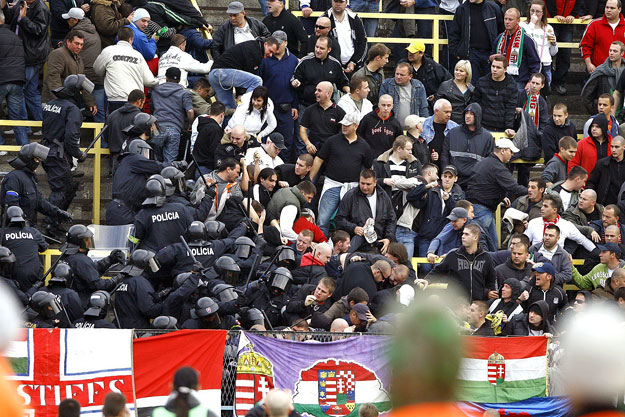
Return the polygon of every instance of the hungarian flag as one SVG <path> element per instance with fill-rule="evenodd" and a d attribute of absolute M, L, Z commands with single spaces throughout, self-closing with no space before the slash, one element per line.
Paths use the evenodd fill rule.
<path fill-rule="evenodd" d="M 227 332 L 223 330 L 180 330 L 170 333 L 151 337 L 135 339 L 133 343 L 133 352 L 136 398 L 136 404 L 140 417 L 149 416 L 153 408 L 165 405 L 168 397 L 172 390 L 172 383 L 175 372 L 181 367 L 190 366 L 197 370 L 200 375 L 199 384 L 201 388 L 198 392 L 199 400 L 216 415 L 221 415 L 221 388 L 224 352 Z"/>
<path fill-rule="evenodd" d="M 131 354 L 132 330 L 109 330 L 104 332 L 99 329 L 28 329 L 20 339 L 13 342 L 5 354 L 11 364 L 14 374 L 7 378 L 18 383 L 17 392 L 22 399 L 28 415 L 38 417 L 57 417 L 59 403 L 66 398 L 74 398 L 81 403 L 81 415 L 91 415 L 101 412 L 105 396 L 111 392 L 122 392 L 130 404 L 134 401 L 132 381 L 132 361 Z"/>
<path fill-rule="evenodd" d="M 547 338 L 543 336 L 531 337 L 481 337 L 467 336 L 467 356 L 463 359 L 459 376 L 460 396 L 459 400 L 486 403 L 505 403 L 521 401 L 534 397 L 544 397 L 547 393 Z"/>

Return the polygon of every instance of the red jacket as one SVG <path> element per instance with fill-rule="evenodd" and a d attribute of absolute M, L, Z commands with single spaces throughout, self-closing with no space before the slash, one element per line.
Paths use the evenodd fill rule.
<path fill-rule="evenodd" d="M 328 242 L 326 237 L 318 226 L 313 223 L 309 222 L 305 217 L 299 217 L 295 222 L 292 228 L 295 233 L 299 234 L 303 230 L 307 229 L 312 231 L 314 235 L 313 242 L 317 243 Z"/>
<path fill-rule="evenodd" d="M 595 143 L 590 137 L 586 137 L 579 141 L 577 151 L 574 157 L 569 162 L 567 172 L 570 171 L 573 166 L 582 166 L 590 174 L 596 165 L 597 159 L 597 151 Z M 610 146 L 612 137 L 608 134 L 608 156 L 611 155 Z"/>
<path fill-rule="evenodd" d="M 581 8 L 582 4 L 582 0 L 546 0 L 545 2 L 547 10 L 548 17 L 553 17 L 557 15 L 566 17 L 570 15 L 577 17 Z"/>
<path fill-rule="evenodd" d="M 593 65 L 598 66 L 606 61 L 609 54 L 609 48 L 612 42 L 617 41 L 625 42 L 625 19 L 620 14 L 620 20 L 615 30 L 612 29 L 604 15 L 600 18 L 594 20 L 588 25 L 580 43 L 582 54 L 584 58 L 590 57 Z"/>

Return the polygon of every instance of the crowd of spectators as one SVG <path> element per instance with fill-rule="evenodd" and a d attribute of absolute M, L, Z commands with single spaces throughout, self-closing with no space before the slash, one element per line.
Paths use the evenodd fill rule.
<path fill-rule="evenodd" d="M 410 303 L 418 290 L 442 281 L 460 287 L 465 298 L 457 316 L 473 333 L 492 335 L 556 334 L 561 314 L 573 314 L 591 301 L 625 302 L 621 214 L 625 178 L 623 109 L 625 30 L 620 0 L 607 0 L 602 11 L 589 2 L 467 0 L 419 3 L 407 0 L 388 6 L 395 13 L 454 14 L 440 26 L 448 41 L 437 62 L 422 39 L 400 47 L 366 41 L 378 32 L 378 20 L 357 16 L 378 9 L 378 1 L 300 0 L 303 17 L 295 17 L 281 0 L 261 0 L 263 21 L 250 17 L 241 2 L 230 2 L 220 26 L 214 30 L 196 9 L 184 0 L 157 2 L 97 0 L 90 2 L 26 0 L 11 4 L 0 0 L 0 92 L 12 120 L 43 120 L 41 133 L 15 126 L 15 139 L 23 149 L 10 163 L 15 169 L 2 180 L 3 233 L 0 257 L 3 277 L 29 309 L 29 325 L 62 326 L 229 328 L 233 326 L 304 329 L 384 330 L 395 321 L 394 309 Z M 79 128 L 83 119 L 106 123 L 101 143 L 110 149 L 111 201 L 106 208 L 107 225 L 134 224 L 132 255 L 116 251 L 94 263 L 88 256 L 94 233 L 81 224 L 65 228 L 80 173 Z M 558 41 L 571 42 L 574 17 L 589 22 L 579 46 L 588 72 L 581 96 L 590 116 L 577 141 L 577 130 L 563 102 L 571 49 L 558 47 Z M 66 240 L 60 262 L 51 272 L 48 286 L 37 253 L 49 245 L 37 228 L 37 211 L 46 215 L 44 235 Z M 431 38 L 432 21 L 397 19 L 394 31 L 397 36 Z M 47 200 L 40 193 L 33 173 L 42 161 L 52 192 Z M 114 291 L 116 320 L 104 319 Z M 582 291 L 566 295 L 565 284 L 575 284 Z M 428 259 L 416 268 L 412 257 Z M 212 31 L 212 40 L 201 37 L 201 31 Z"/>

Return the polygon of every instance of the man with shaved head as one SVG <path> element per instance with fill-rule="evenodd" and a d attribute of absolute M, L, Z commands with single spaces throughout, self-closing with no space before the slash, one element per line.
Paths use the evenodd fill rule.
<path fill-rule="evenodd" d="M 612 139 L 610 145 L 611 156 L 598 160 L 586 184 L 587 188 L 595 190 L 597 194 L 597 202 L 604 205 L 613 204 L 618 204 L 618 194 L 622 184 L 625 182 L 625 163 L 624 159 L 625 145 L 625 139 L 621 136 L 617 136 Z"/>
<path fill-rule="evenodd" d="M 373 157 L 376 158 L 385 152 L 390 150 L 395 139 L 404 133 L 400 122 L 393 111 L 394 105 L 392 96 L 388 94 L 384 94 L 379 99 L 377 107 L 363 117 L 359 124 L 358 133 L 368 143 L 371 148 Z"/>
<path fill-rule="evenodd" d="M 562 214 L 562 218 L 570 221 L 583 233 L 587 235 L 595 231 L 588 225 L 592 221 L 601 219 L 604 206 L 597 203 L 597 193 L 591 189 L 586 189 L 579 194 L 578 202 L 576 206 L 571 206 Z"/>
<path fill-rule="evenodd" d="M 324 16 L 320 16 L 316 21 L 314 29 L 314 35 L 310 37 L 306 46 L 305 54 L 314 53 L 315 51 L 315 45 L 318 38 L 322 36 L 328 36 L 330 40 L 330 46 L 331 48 L 330 55 L 340 61 L 340 55 L 341 51 L 339 41 L 332 35 L 331 26 L 331 22 L 329 18 Z"/>
<path fill-rule="evenodd" d="M 345 115 L 345 111 L 332 101 L 333 87 L 331 83 L 327 81 L 322 81 L 317 84 L 314 92 L 316 103 L 311 105 L 304 110 L 299 129 L 301 143 L 298 147 L 298 154 L 309 153 L 314 156 L 319 148 L 328 138 L 341 132 L 340 122 Z M 299 152 L 301 146 L 305 149 Z"/>

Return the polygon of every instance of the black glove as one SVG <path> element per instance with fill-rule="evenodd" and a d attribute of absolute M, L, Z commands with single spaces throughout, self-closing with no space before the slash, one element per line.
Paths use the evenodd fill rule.
<path fill-rule="evenodd" d="M 87 153 L 85 153 L 83 152 L 77 159 L 80 163 L 84 162 L 87 158 L 88 157 Z"/>
<path fill-rule="evenodd" d="M 216 187 L 216 183 L 212 183 L 206 190 L 205 193 L 209 198 L 214 199 L 216 195 L 217 191 Z"/>
<path fill-rule="evenodd" d="M 73 216 L 68 212 L 57 208 L 57 210 L 55 214 L 57 218 L 58 218 L 63 222 L 70 222 L 73 220 Z"/>
<path fill-rule="evenodd" d="M 44 286 L 44 281 L 38 281 L 27 291 L 32 294 L 37 291 L 37 290 L 43 286 Z"/>
<path fill-rule="evenodd" d="M 181 170 L 179 171 L 184 171 L 187 169 L 188 165 L 186 161 L 174 161 L 170 164 L 175 168 Z"/>
<path fill-rule="evenodd" d="M 120 263 L 120 264 L 125 262 L 125 255 L 123 251 L 119 249 L 115 249 L 110 253 L 109 258 L 112 264 Z"/>
<path fill-rule="evenodd" d="M 121 282 L 124 277 L 124 275 L 122 274 L 118 274 L 110 278 L 110 281 L 114 284 L 112 285 L 116 286 Z"/>
<path fill-rule="evenodd" d="M 160 291 L 157 294 L 157 296 L 161 301 L 165 299 L 173 290 L 174 289 L 170 287 Z"/>
<path fill-rule="evenodd" d="M 197 262 L 194 262 L 192 267 L 191 272 L 195 274 L 201 274 L 204 267 L 203 266 L 200 262 L 196 261 Z"/>

